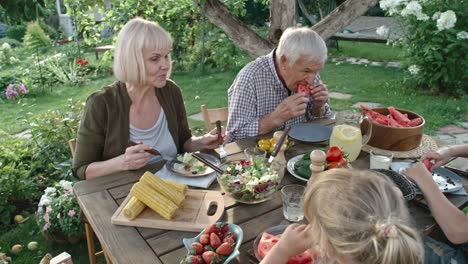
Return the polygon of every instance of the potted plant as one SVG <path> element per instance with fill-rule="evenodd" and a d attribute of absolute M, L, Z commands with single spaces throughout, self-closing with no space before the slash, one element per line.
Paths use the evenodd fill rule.
<path fill-rule="evenodd" d="M 80 208 L 73 193 L 72 186 L 72 182 L 62 180 L 53 187 L 46 187 L 38 205 L 37 216 L 37 222 L 42 234 L 44 235 L 46 239 L 62 243 L 77 243 L 83 236 L 83 226 L 80 215 Z"/>

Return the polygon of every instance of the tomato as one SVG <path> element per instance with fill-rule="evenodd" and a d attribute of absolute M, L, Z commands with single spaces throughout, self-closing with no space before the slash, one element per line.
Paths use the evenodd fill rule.
<path fill-rule="evenodd" d="M 343 153 L 341 149 L 337 146 L 331 146 L 327 151 L 326 156 L 326 160 L 328 163 L 333 162 L 339 162 L 343 157 Z"/>
<path fill-rule="evenodd" d="M 306 95 L 310 95 L 311 91 L 311 89 L 305 84 L 298 84 L 298 93 L 304 93 Z"/>
<path fill-rule="evenodd" d="M 338 162 L 333 161 L 335 162 L 330 162 L 328 163 L 326 168 L 327 170 L 330 169 L 336 168 L 340 168 L 340 163 Z"/>
<path fill-rule="evenodd" d="M 348 162 L 346 158 L 345 160 L 344 156 L 338 163 L 340 167 L 346 168 L 348 164 Z"/>
<path fill-rule="evenodd" d="M 430 160 L 426 159 L 422 161 L 422 162 L 428 170 L 428 171 L 432 172 L 432 168 L 433 164 Z"/>

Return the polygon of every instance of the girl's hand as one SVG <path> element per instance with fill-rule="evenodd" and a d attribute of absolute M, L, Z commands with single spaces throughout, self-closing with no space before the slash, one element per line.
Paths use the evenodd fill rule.
<path fill-rule="evenodd" d="M 434 163 L 432 167 L 433 170 L 438 168 L 443 165 L 447 163 L 452 156 L 451 157 L 450 152 L 448 148 L 444 148 L 440 149 L 436 152 L 430 152 L 422 155 L 421 160 L 425 160 L 434 161 Z"/>
<path fill-rule="evenodd" d="M 433 182 L 432 173 L 428 171 L 428 170 L 424 164 L 420 162 L 416 162 L 413 166 L 402 171 L 403 174 L 405 175 L 419 186 L 424 185 L 430 182 Z"/>
<path fill-rule="evenodd" d="M 310 240 L 310 229 L 309 225 L 301 224 L 290 224 L 281 236 L 281 238 L 277 244 L 273 247 L 267 256 L 269 260 L 278 259 L 284 259 L 286 260 L 292 257 L 301 253 L 310 248 L 312 244 Z M 265 263 L 269 263 L 267 260 Z"/>
<path fill-rule="evenodd" d="M 148 150 L 152 148 L 151 147 L 141 143 L 143 142 L 137 142 L 140 143 L 140 144 L 126 148 L 126 149 L 125 153 L 120 156 L 121 162 L 122 170 L 135 170 L 141 168 L 146 165 L 148 161 L 152 155 L 144 151 L 144 150 Z"/>

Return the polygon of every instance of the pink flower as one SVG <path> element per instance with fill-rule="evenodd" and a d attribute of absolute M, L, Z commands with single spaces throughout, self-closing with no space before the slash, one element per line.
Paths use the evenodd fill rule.
<path fill-rule="evenodd" d="M 68 215 L 71 217 L 73 217 L 76 213 L 74 209 L 70 209 L 72 210 L 69 210 Z"/>
<path fill-rule="evenodd" d="M 43 231 L 45 231 L 52 225 L 50 223 L 46 223 L 43 227 Z"/>
<path fill-rule="evenodd" d="M 40 213 L 44 210 L 43 209 L 41 205 L 40 208 L 39 206 L 37 212 Z"/>
<path fill-rule="evenodd" d="M 13 85 L 11 84 L 9 84 L 6 89 L 5 94 L 8 100 L 11 100 L 18 96 L 18 92 L 15 90 Z"/>
<path fill-rule="evenodd" d="M 52 210 L 51 206 L 47 206 L 46 209 L 46 213 L 48 213 L 52 211 Z"/>
<path fill-rule="evenodd" d="M 28 92 L 28 91 L 23 83 L 19 82 L 18 87 L 18 91 L 22 94 L 27 94 Z"/>
<path fill-rule="evenodd" d="M 49 214 L 47 213 L 45 214 L 44 214 L 43 218 L 46 223 L 50 223 Z"/>

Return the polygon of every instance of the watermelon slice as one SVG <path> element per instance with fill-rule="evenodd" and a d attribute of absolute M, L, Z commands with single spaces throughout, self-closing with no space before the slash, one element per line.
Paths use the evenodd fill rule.
<path fill-rule="evenodd" d="M 306 95 L 310 95 L 311 91 L 311 88 L 305 84 L 298 84 L 298 93 L 304 93 Z"/>
<path fill-rule="evenodd" d="M 268 253 L 275 244 L 278 243 L 280 238 L 276 236 L 270 234 L 266 232 L 265 231 L 262 235 L 262 236 L 258 245 L 258 255 L 263 259 Z M 312 256 L 309 251 L 308 252 L 307 250 L 302 253 L 290 258 L 287 263 L 288 264 L 313 264 L 312 257 Z"/>

